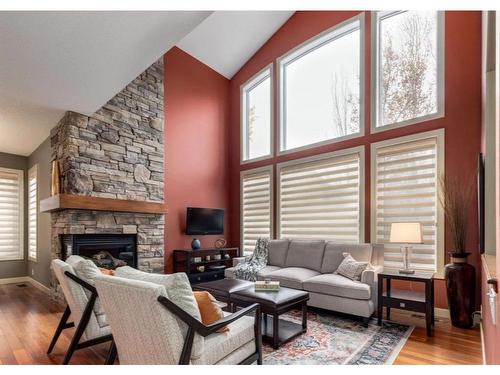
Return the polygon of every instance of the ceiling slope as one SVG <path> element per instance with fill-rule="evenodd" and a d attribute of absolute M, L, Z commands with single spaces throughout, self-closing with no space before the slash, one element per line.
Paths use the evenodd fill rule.
<path fill-rule="evenodd" d="M 168 11 L 164 12 L 0 12 L 0 151 L 28 156 L 48 135 L 50 130 L 67 109 L 86 114 L 93 113 L 205 19 L 211 12 L 191 12 Z"/>
<path fill-rule="evenodd" d="M 217 11 L 208 17 L 177 44 L 178 47 L 193 56 L 230 80 L 233 76 L 292 15 L 294 11 Z"/>

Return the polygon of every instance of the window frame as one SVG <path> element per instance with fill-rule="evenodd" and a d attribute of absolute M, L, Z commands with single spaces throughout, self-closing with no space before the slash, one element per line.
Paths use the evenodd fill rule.
<path fill-rule="evenodd" d="M 372 243 L 376 243 L 376 236 L 377 226 L 376 217 L 377 211 L 376 206 L 377 190 L 376 186 L 377 180 L 377 171 L 376 167 L 377 163 L 377 149 L 400 144 L 432 138 L 436 138 L 437 150 L 437 168 L 436 175 L 437 179 L 436 184 L 437 193 L 436 205 L 437 209 L 436 216 L 436 266 L 435 275 L 440 277 L 444 275 L 445 241 L 445 224 L 444 211 L 439 199 L 441 192 L 441 188 L 439 182 L 439 177 L 445 173 L 445 128 L 419 133 L 406 136 L 384 140 L 379 142 L 372 143 L 370 153 L 371 157 L 370 166 L 370 184 L 371 188 L 370 201 L 371 210 L 370 219 L 370 238 Z M 383 266 L 387 268 L 392 268 L 390 267 Z"/>
<path fill-rule="evenodd" d="M 19 190 L 18 194 L 19 200 L 19 229 L 20 227 L 19 236 L 19 252 L 17 257 L 5 258 L 0 255 L 0 262 L 9 261 L 17 261 L 25 259 L 25 246 L 24 241 L 25 233 L 25 225 L 24 221 L 25 215 L 24 211 L 25 203 L 24 204 L 25 196 L 25 171 L 23 170 L 8 168 L 0 167 L 0 171 L 3 171 L 9 173 L 13 173 L 17 174 L 19 181 Z"/>
<path fill-rule="evenodd" d="M 274 194 L 275 186 L 275 182 L 274 169 L 272 164 L 261 167 L 244 170 L 240 172 L 240 247 L 241 255 L 245 257 L 244 250 L 244 237 L 243 214 L 243 181 L 244 177 L 253 175 L 258 174 L 262 172 L 269 172 L 270 178 L 270 236 L 272 240 L 275 236 L 275 208 L 274 210 L 275 200 Z"/>
<path fill-rule="evenodd" d="M 274 66 L 271 62 L 240 86 L 240 165 L 268 159 L 274 157 Z M 259 157 L 245 159 L 247 153 L 248 155 L 248 133 L 247 129 L 248 125 L 246 116 L 247 112 L 247 92 L 254 88 L 264 81 L 268 76 L 270 80 L 270 125 L 269 123 L 270 146 L 269 153 Z"/>
<path fill-rule="evenodd" d="M 27 189 L 28 197 L 27 195 L 28 213 L 27 227 L 28 239 L 27 249 L 28 255 L 28 260 L 36 263 L 38 258 L 38 236 L 39 230 L 38 232 L 39 216 L 39 183 L 38 164 L 34 164 L 28 171 L 28 178 L 27 180 L 28 184 Z M 35 241 L 35 255 L 33 258 L 30 253 L 30 217 L 29 213 L 30 207 L 30 199 L 29 195 L 30 191 L 30 180 L 33 173 L 35 175 L 36 183 L 36 187 L 35 208 L 36 212 L 35 223 L 36 229 L 35 227 L 36 232 Z"/>
<path fill-rule="evenodd" d="M 381 126 L 377 126 L 379 119 L 380 112 L 379 107 L 380 103 L 378 91 L 380 78 L 379 70 L 380 64 L 380 35 L 379 20 L 405 12 L 406 11 L 371 11 L 371 90 L 370 94 L 371 98 L 371 112 L 370 127 L 371 133 L 376 133 L 407 126 L 415 125 L 424 122 L 445 117 L 445 49 L 445 11 L 437 11 L 437 83 L 437 111 L 434 113 L 394 123 Z"/>
<path fill-rule="evenodd" d="M 324 145 L 341 142 L 350 139 L 364 136 L 365 132 L 365 17 L 364 12 L 360 12 L 359 14 L 335 25 L 332 27 L 316 35 L 295 47 L 276 59 L 277 69 L 278 103 L 277 120 L 278 136 L 277 155 L 284 155 L 304 150 L 315 148 Z M 359 88 L 360 106 L 360 128 L 358 132 L 344 136 L 325 140 L 289 149 L 283 150 L 283 137 L 286 132 L 286 126 L 284 113 L 286 109 L 285 92 L 284 88 L 286 84 L 284 76 L 284 68 L 288 64 L 302 57 L 328 43 L 346 34 L 352 32 L 352 30 L 341 32 L 338 31 L 355 22 L 359 22 L 360 40 L 360 61 L 359 74 L 360 84 Z"/>
<path fill-rule="evenodd" d="M 276 237 L 280 240 L 281 214 L 280 204 L 281 200 L 281 194 L 280 173 L 283 168 L 291 165 L 304 164 L 321 160 L 355 154 L 359 154 L 359 158 L 360 162 L 359 167 L 359 218 L 359 243 L 365 243 L 365 170 L 365 165 L 366 161 L 365 156 L 365 146 L 358 146 L 354 147 L 326 153 L 323 153 L 307 157 L 287 161 L 276 164 L 276 188 L 277 192 L 276 197 Z"/>

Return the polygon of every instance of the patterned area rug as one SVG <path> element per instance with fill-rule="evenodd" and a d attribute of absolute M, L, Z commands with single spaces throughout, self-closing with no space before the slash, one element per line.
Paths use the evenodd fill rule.
<path fill-rule="evenodd" d="M 376 318 L 370 321 L 368 327 L 364 327 L 361 321 L 324 312 L 310 311 L 308 315 L 308 331 L 282 346 L 278 350 L 274 350 L 269 346 L 264 344 L 264 365 L 294 365 L 298 364 L 309 365 L 324 365 L 343 364 L 354 365 L 358 364 L 375 365 L 392 364 L 412 331 L 414 327 L 395 323 L 385 322 L 379 327 L 376 323 Z M 280 317 L 300 324 L 301 320 L 301 312 L 293 311 Z"/>

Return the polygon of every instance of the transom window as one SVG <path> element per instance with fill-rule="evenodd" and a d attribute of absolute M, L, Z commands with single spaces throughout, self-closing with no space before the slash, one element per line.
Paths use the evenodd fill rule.
<path fill-rule="evenodd" d="M 242 161 L 246 161 L 260 159 L 268 157 L 272 154 L 271 148 L 272 120 L 272 86 L 271 82 L 272 68 L 267 68 L 258 74 L 242 87 L 241 91 L 242 129 Z"/>
<path fill-rule="evenodd" d="M 280 151 L 286 151 L 356 135 L 360 133 L 362 117 L 362 57 L 362 17 L 358 16 L 329 30 L 279 59 L 280 81 Z"/>
<path fill-rule="evenodd" d="M 375 64 L 374 105 L 374 129 L 401 126 L 423 121 L 442 116 L 444 111 L 443 74 L 443 13 L 434 11 L 393 11 L 391 12 L 377 12 L 375 19 L 374 60 Z"/>

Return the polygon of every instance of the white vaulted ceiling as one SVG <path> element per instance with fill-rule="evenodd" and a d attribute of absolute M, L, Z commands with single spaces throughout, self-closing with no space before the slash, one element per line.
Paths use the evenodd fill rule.
<path fill-rule="evenodd" d="M 229 79 L 250 59 L 253 55 L 292 15 L 294 11 L 217 11 L 208 17 L 177 44 L 177 46 Z"/>
<path fill-rule="evenodd" d="M 177 45 L 196 58 L 228 78 L 232 77 L 290 16 L 293 12 L 218 11 L 214 12 L 202 11 L 114 12 L 0 12 L 0 152 L 28 155 L 45 139 L 65 111 L 70 110 L 86 114 L 94 112 L 173 46 Z"/>
<path fill-rule="evenodd" d="M 93 113 L 202 21 L 212 12 L 173 12 L 0 12 L 0 151 L 24 155 L 28 155 L 43 141 L 64 111 L 71 110 L 85 114 Z"/>

